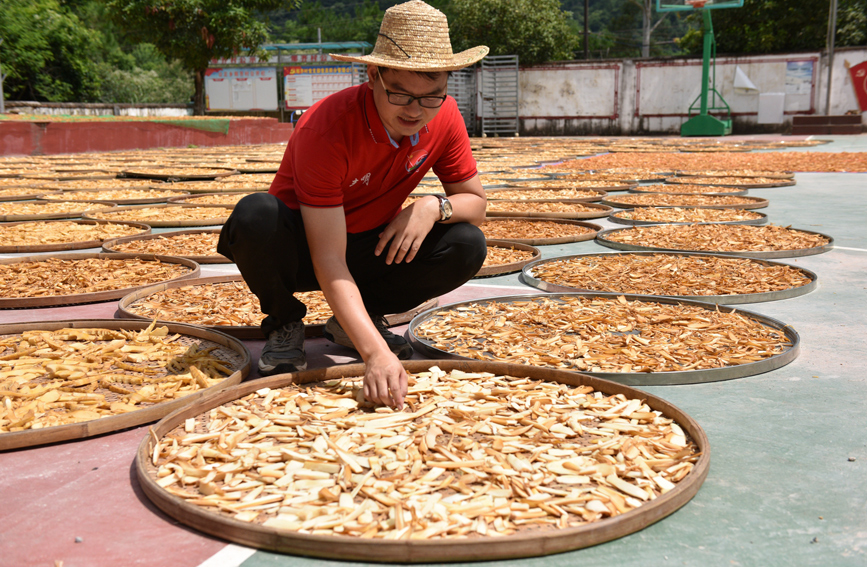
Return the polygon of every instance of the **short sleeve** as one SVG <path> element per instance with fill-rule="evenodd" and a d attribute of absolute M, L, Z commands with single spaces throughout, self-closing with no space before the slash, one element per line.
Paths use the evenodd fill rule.
<path fill-rule="evenodd" d="M 446 139 L 443 152 L 432 168 L 437 177 L 445 184 L 458 183 L 472 178 L 477 172 L 477 165 L 472 153 L 469 139 L 463 119 L 453 98 L 449 97 L 443 111 L 449 112 L 443 124 L 447 129 Z"/>

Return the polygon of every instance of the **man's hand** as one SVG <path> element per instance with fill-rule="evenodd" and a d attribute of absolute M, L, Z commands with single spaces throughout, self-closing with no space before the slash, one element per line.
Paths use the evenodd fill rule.
<path fill-rule="evenodd" d="M 373 403 L 386 405 L 398 409 L 402 409 L 407 391 L 408 378 L 403 366 L 396 356 L 389 351 L 376 353 L 366 361 L 365 374 L 363 379 L 364 387 L 364 395 L 367 400 Z"/>
<path fill-rule="evenodd" d="M 436 222 L 440 217 L 438 200 L 433 197 L 420 199 L 402 210 L 385 229 L 380 235 L 380 239 L 374 251 L 376 256 L 380 256 L 387 245 L 391 241 L 386 258 L 386 264 L 406 262 L 411 262 L 414 258 L 424 240 Z"/>

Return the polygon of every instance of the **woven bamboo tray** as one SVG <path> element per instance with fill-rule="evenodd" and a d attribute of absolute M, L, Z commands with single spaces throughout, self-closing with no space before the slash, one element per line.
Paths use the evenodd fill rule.
<path fill-rule="evenodd" d="M 34 253 L 64 251 L 86 249 L 99 247 L 103 245 L 103 241 L 99 240 L 89 240 L 91 241 L 69 242 L 52 244 L 34 245 L 10 246 L 0 246 L 0 253 Z M 117 224 L 135 227 L 141 229 L 141 233 L 130 236 L 133 238 L 139 237 L 150 234 L 151 228 L 148 224 L 129 222 L 117 222 L 90 220 L 82 220 L 66 221 L 62 220 L 59 222 L 72 222 L 83 225 Z M 40 222 L 42 221 L 22 221 L 24 222 L 9 223 L 5 226 L 12 226 L 27 223 Z M 44 221 L 47 222 L 58 222 L 56 221 Z"/>
<path fill-rule="evenodd" d="M 487 247 L 491 247 L 522 250 L 527 251 L 533 254 L 531 258 L 521 261 L 483 267 L 479 271 L 474 277 L 487 277 L 512 273 L 521 271 L 524 266 L 540 258 L 542 253 L 539 249 L 529 245 L 513 241 L 492 239 L 487 239 Z"/>
<path fill-rule="evenodd" d="M 666 184 L 663 186 L 671 190 L 664 191 L 660 190 L 651 191 L 651 185 L 642 186 L 638 186 L 629 190 L 629 194 L 660 194 L 683 195 L 712 195 L 735 196 L 743 196 L 748 194 L 749 190 L 747 188 L 719 185 L 704 185 L 708 187 L 717 187 L 723 189 L 727 188 L 733 190 L 729 191 L 720 191 L 701 193 L 682 191 L 678 191 L 678 184 Z M 697 186 L 702 184 L 693 184 Z"/>
<path fill-rule="evenodd" d="M 223 225 L 228 216 L 224 217 L 216 217 L 204 219 L 198 219 L 176 220 L 169 219 L 161 220 L 148 220 L 146 223 L 155 228 L 190 227 L 219 226 Z M 183 204 L 161 204 L 156 205 L 152 205 L 146 208 L 193 207 L 223 209 L 232 209 L 232 206 L 224 205 L 205 205 Z M 83 214 L 83 218 L 98 220 L 105 218 L 99 216 L 99 212 Z M 135 210 L 140 207 L 124 207 L 111 210 L 112 213 L 126 211 Z"/>
<path fill-rule="evenodd" d="M 181 196 L 168 198 L 168 203 L 173 204 L 189 204 L 202 206 L 207 203 L 198 204 L 197 200 L 204 197 L 219 196 L 230 196 L 238 194 L 248 195 L 256 192 L 248 189 L 248 191 L 224 192 L 201 193 L 195 194 L 188 194 Z"/>
<path fill-rule="evenodd" d="M 594 219 L 606 217 L 612 213 L 613 208 L 608 206 L 595 203 L 591 203 L 575 201 L 576 205 L 592 209 L 591 211 L 557 212 L 533 211 L 514 212 L 510 211 L 494 211 L 490 209 L 490 203 L 486 212 L 486 216 L 491 217 L 530 217 L 572 219 Z M 554 200 L 550 201 L 534 200 L 529 203 L 553 203 L 568 204 L 568 201 L 558 201 Z M 495 201 L 495 203 L 503 203 L 512 202 L 527 203 L 524 201 Z"/>
<path fill-rule="evenodd" d="M 722 251 L 716 252 L 712 251 L 696 250 L 673 249 L 648 246 L 643 246 L 612 241 L 606 237 L 611 234 L 618 231 L 629 230 L 629 227 L 600 231 L 596 237 L 596 241 L 602 245 L 616 250 L 633 251 L 664 252 L 692 252 L 715 255 L 734 255 L 752 258 L 766 259 L 791 258 L 821 254 L 834 248 L 834 239 L 827 235 L 813 231 L 797 229 L 802 232 L 822 236 L 830 240 L 827 244 L 811 248 L 787 250 L 757 251 Z"/>
<path fill-rule="evenodd" d="M 222 229 L 196 229 L 192 230 L 165 232 L 154 234 L 136 235 L 109 240 L 102 244 L 103 251 L 111 253 L 123 253 L 116 249 L 116 245 L 131 241 L 142 240 L 148 240 L 171 237 L 176 235 L 205 233 L 212 234 L 219 234 Z M 200 264 L 217 264 L 232 263 L 232 261 L 215 251 L 214 255 L 203 256 L 189 255 L 174 255 L 177 257 L 184 258 Z"/>
<path fill-rule="evenodd" d="M 714 303 L 720 305 L 743 304 L 772 301 L 794 298 L 811 292 L 818 287 L 818 277 L 816 273 L 800 267 L 772 261 L 753 259 L 752 261 L 768 266 L 784 266 L 794 268 L 810 279 L 808 284 L 798 287 L 777 291 L 758 293 L 722 295 L 679 295 L 671 293 L 663 294 L 666 296 Z M 523 268 L 520 278 L 526 284 L 538 289 L 549 292 L 595 292 L 595 290 L 567 286 L 542 280 L 535 276 L 535 269 L 544 264 L 556 261 L 601 256 L 609 257 L 613 255 L 624 254 L 643 256 L 648 256 L 661 253 L 657 252 L 616 252 L 614 253 L 598 253 L 564 256 L 534 261 Z M 733 256 L 704 254 L 706 253 L 677 253 L 671 252 L 664 255 L 680 257 L 693 257 L 744 258 Z M 661 297 L 661 295 L 640 294 L 649 297 Z M 615 290 L 610 293 L 620 293 Z"/>
<path fill-rule="evenodd" d="M 131 319 L 150 320 L 131 311 L 130 306 L 136 302 L 153 294 L 169 289 L 194 285 L 204 285 L 218 283 L 244 281 L 241 275 L 228 275 L 167 282 L 139 289 L 123 297 L 118 305 L 118 312 L 121 317 Z M 211 326 L 206 328 L 217 330 L 239 339 L 248 340 L 265 340 L 260 326 Z M 386 315 L 386 320 L 391 327 L 408 323 L 417 315 L 438 305 L 438 300 L 434 298 L 425 302 L 413 309 L 403 313 Z M 321 337 L 326 322 L 321 323 L 305 325 L 305 337 Z"/>
<path fill-rule="evenodd" d="M 630 398 L 642 398 L 649 407 L 676 421 L 697 446 L 700 456 L 692 471 L 670 491 L 625 514 L 571 528 L 521 532 L 500 538 L 479 537 L 439 540 L 391 540 L 305 534 L 274 529 L 209 512 L 167 492 L 156 483 L 152 457 L 155 442 L 189 419 L 263 388 L 277 389 L 293 384 L 305 384 L 363 375 L 365 366 L 358 364 L 333 367 L 270 377 L 217 392 L 177 411 L 161 420 L 140 443 L 135 460 L 136 475 L 146 496 L 162 511 L 191 528 L 243 545 L 284 553 L 329 559 L 394 563 L 414 563 L 498 560 L 547 555 L 588 547 L 631 534 L 668 516 L 688 502 L 698 491 L 708 474 L 710 463 L 710 446 L 706 435 L 697 422 L 679 408 L 661 398 L 629 387 L 586 375 L 535 367 L 475 361 L 416 360 L 402 362 L 408 372 L 422 372 L 435 365 L 446 371 L 483 372 L 560 383 L 576 387 L 589 386 L 606 395 L 622 394 Z"/>
<path fill-rule="evenodd" d="M 51 204 L 59 202 L 73 202 L 82 204 L 80 210 L 67 212 L 36 214 L 4 215 L 0 215 L 0 221 L 5 222 L 45 220 L 55 220 L 79 218 L 84 218 L 89 208 L 91 209 L 99 207 L 101 211 L 117 210 L 117 205 L 112 202 L 102 202 L 98 203 L 83 201 L 69 200 L 71 201 L 37 201 L 31 204 L 40 207 L 46 207 Z"/>
<path fill-rule="evenodd" d="M 154 197 L 142 197 L 127 199 L 112 199 L 109 201 L 105 201 L 97 199 L 76 199 L 75 193 L 84 192 L 107 192 L 111 191 L 140 189 L 143 195 L 148 191 L 152 191 L 156 190 L 145 187 L 137 188 L 138 187 L 126 188 L 122 187 L 115 189 L 106 189 L 80 190 L 64 190 L 63 192 L 71 197 L 69 200 L 74 200 L 82 202 L 98 203 L 111 202 L 121 205 L 134 205 L 160 203 L 166 202 L 170 197 L 166 196 Z M 179 196 L 190 195 L 185 191 L 179 189 L 159 188 L 160 192 L 169 190 Z M 40 200 L 52 201 L 56 199 L 46 199 L 44 195 L 39 197 Z"/>
<path fill-rule="evenodd" d="M 724 221 L 709 223 L 677 222 L 652 221 L 634 220 L 622 218 L 618 216 L 632 211 L 635 209 L 626 209 L 609 214 L 607 221 L 617 224 L 633 226 L 647 226 L 655 224 L 728 224 L 761 225 L 768 223 L 768 216 L 764 213 L 754 213 L 761 216 L 755 219 Z M 654 207 L 662 209 L 689 208 L 700 208 L 698 207 Z M 700 207 L 704 209 L 710 207 Z"/>
<path fill-rule="evenodd" d="M 224 334 L 193 326 L 178 324 L 168 324 L 169 332 L 183 335 L 182 340 L 218 347 L 215 352 L 228 363 L 234 372 L 219 384 L 174 400 L 157 404 L 135 411 L 94 420 L 33 430 L 5 433 L 0 433 L 0 451 L 84 438 L 124 429 L 157 420 L 216 391 L 239 384 L 249 372 L 251 365 L 250 351 L 239 341 Z M 95 328 L 137 330 L 146 329 L 151 322 L 109 319 L 105 320 L 80 320 L 20 323 L 0 325 L 0 336 L 35 330 L 56 330 L 64 328 Z"/>
<path fill-rule="evenodd" d="M 791 362 L 797 357 L 800 346 L 800 339 L 798 334 L 791 326 L 772 318 L 757 313 L 706 302 L 666 297 L 656 297 L 626 294 L 593 292 L 591 293 L 565 293 L 495 297 L 467 301 L 438 307 L 416 316 L 410 324 L 406 334 L 410 342 L 417 351 L 424 355 L 449 360 L 469 360 L 464 357 L 441 350 L 416 335 L 415 331 L 419 325 L 439 311 L 494 301 L 501 303 L 524 302 L 544 298 L 556 301 L 561 297 L 614 298 L 622 297 L 629 301 L 651 301 L 655 303 L 689 305 L 701 307 L 710 311 L 735 312 L 758 321 L 764 325 L 784 333 L 791 343 L 789 348 L 780 354 L 755 362 L 704 370 L 649 372 L 585 372 L 591 375 L 631 386 L 649 386 L 705 383 L 728 380 L 761 374 L 781 367 Z"/>
<path fill-rule="evenodd" d="M 202 174 L 184 173 L 183 168 L 177 167 L 167 167 L 165 173 L 155 172 L 157 171 L 149 172 L 134 169 L 124 170 L 117 174 L 117 178 L 138 178 L 159 180 L 169 182 L 189 180 L 211 180 L 239 173 L 237 170 L 229 168 L 209 168 L 214 170 L 223 169 L 219 172 L 216 171 L 211 174 Z M 159 169 L 153 167 L 148 169 Z"/>
<path fill-rule="evenodd" d="M 130 292 L 146 286 L 132 283 L 129 287 L 99 292 L 18 298 L 0 298 L 0 309 L 18 309 L 38 307 L 46 307 L 110 301 L 119 299 Z M 72 253 L 64 254 L 28 256 L 0 259 L 0 265 L 6 265 L 24 262 L 36 262 L 54 258 L 65 260 L 75 260 L 92 258 L 111 259 L 132 259 L 155 260 L 164 263 L 170 263 L 179 264 L 191 268 L 190 272 L 170 281 L 177 281 L 190 279 L 198 277 L 201 269 L 197 263 L 186 259 L 176 257 L 142 254 Z"/>
<path fill-rule="evenodd" d="M 683 207 L 698 208 L 735 208 L 749 210 L 764 208 L 768 207 L 769 201 L 764 198 L 749 196 L 740 196 L 739 198 L 749 201 L 745 203 L 731 204 L 690 205 L 682 205 Z M 671 205 L 637 205 L 633 203 L 628 203 L 617 200 L 618 196 L 612 196 L 608 198 L 603 199 L 598 203 L 618 208 L 630 209 L 639 206 L 673 206 Z M 656 194 L 659 195 L 668 195 L 666 194 Z"/>
<path fill-rule="evenodd" d="M 567 225 L 575 225 L 591 229 L 591 232 L 575 235 L 550 238 L 508 238 L 509 241 L 535 246 L 561 244 L 593 240 L 598 232 L 602 230 L 602 226 L 591 223 L 566 219 L 545 218 L 531 217 L 495 217 L 486 219 L 484 223 L 493 223 L 507 221 L 525 221 L 530 223 L 541 222 L 549 222 Z"/>
<path fill-rule="evenodd" d="M 57 195 L 62 191 L 43 188 L 39 185 L 21 186 L 4 186 L 0 185 L 0 202 L 6 202 L 28 200 L 33 200 L 45 195 Z"/>
<path fill-rule="evenodd" d="M 594 193 L 594 195 L 587 197 L 566 197 L 560 198 L 554 197 L 542 199 L 537 198 L 533 199 L 507 199 L 500 196 L 505 191 L 526 191 L 553 192 L 557 189 L 537 189 L 511 186 L 499 188 L 492 188 L 486 191 L 487 200 L 519 200 L 531 202 L 534 201 L 564 201 L 568 202 L 572 201 L 585 202 L 602 202 L 604 205 L 604 200 L 608 195 L 607 191 L 596 188 L 581 188 L 580 190 Z M 568 186 L 561 189 L 571 189 Z"/>
<path fill-rule="evenodd" d="M 778 182 L 768 183 L 738 184 L 734 184 L 728 185 L 724 183 L 712 183 L 708 182 L 702 183 L 701 177 L 689 176 L 689 184 L 700 185 L 712 185 L 737 187 L 745 189 L 771 188 L 793 186 L 797 183 L 794 179 L 779 179 Z M 684 177 L 680 176 L 666 179 L 666 183 L 670 183 L 674 184 L 681 183 Z"/>

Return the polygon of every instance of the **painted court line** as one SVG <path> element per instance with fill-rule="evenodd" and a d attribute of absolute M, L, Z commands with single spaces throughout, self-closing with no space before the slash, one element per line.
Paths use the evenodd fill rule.
<path fill-rule="evenodd" d="M 197 567 L 238 567 L 258 550 L 254 548 L 250 548 L 233 544 L 229 544 L 218 552 L 202 563 Z"/>

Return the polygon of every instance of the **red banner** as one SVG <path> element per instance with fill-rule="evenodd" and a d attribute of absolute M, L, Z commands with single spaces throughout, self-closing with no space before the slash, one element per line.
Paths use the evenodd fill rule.
<path fill-rule="evenodd" d="M 867 61 L 866 61 L 854 66 L 848 67 L 860 108 L 862 112 L 867 112 Z"/>

